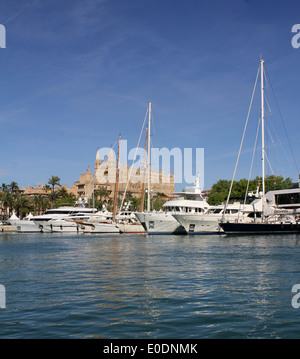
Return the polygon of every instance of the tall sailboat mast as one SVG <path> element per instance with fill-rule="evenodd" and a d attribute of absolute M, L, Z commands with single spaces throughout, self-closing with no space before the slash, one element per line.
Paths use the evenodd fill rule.
<path fill-rule="evenodd" d="M 265 194 L 265 153 L 264 132 L 265 126 L 264 122 L 265 118 L 264 113 L 264 60 L 262 59 L 260 60 L 261 70 L 261 115 L 262 135 L 262 187 L 263 197 Z"/>
<path fill-rule="evenodd" d="M 144 155 L 143 172 L 143 179 L 142 183 L 141 198 L 140 208 L 140 212 L 143 212 L 144 199 L 144 195 L 145 179 L 146 165 L 145 167 L 146 155 L 146 150 L 147 140 L 148 132 L 148 128 L 146 128 L 145 142 L 144 149 Z"/>
<path fill-rule="evenodd" d="M 262 135 L 261 133 L 262 139 L 262 196 L 263 194 L 262 201 L 262 217 L 264 220 L 264 216 L 265 188 L 265 126 L 264 119 L 265 121 L 264 108 L 264 60 L 262 59 L 260 60 L 261 82 L 261 117 Z"/>
<path fill-rule="evenodd" d="M 148 121 L 148 192 L 147 207 L 147 211 L 150 212 L 150 198 L 151 185 L 150 160 L 150 133 L 151 115 L 151 102 L 149 102 L 149 108 L 148 112 L 149 116 Z"/>
<path fill-rule="evenodd" d="M 119 176 L 119 156 L 120 146 L 121 136 L 119 136 L 119 140 L 118 151 L 117 159 L 116 176 L 115 190 L 114 197 L 113 215 L 113 220 L 115 220 L 116 213 L 117 201 L 118 194 Z"/>

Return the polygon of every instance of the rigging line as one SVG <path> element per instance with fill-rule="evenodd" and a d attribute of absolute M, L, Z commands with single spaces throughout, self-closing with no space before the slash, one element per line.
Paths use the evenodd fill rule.
<path fill-rule="evenodd" d="M 257 130 L 255 141 L 254 147 L 253 151 L 251 164 L 249 174 L 247 186 L 245 194 L 244 203 L 243 205 L 245 206 L 246 202 L 246 199 L 249 188 L 250 180 L 251 175 L 254 161 L 255 154 L 257 146 L 257 144 L 259 133 L 261 118 L 259 117 L 258 125 Z"/>
<path fill-rule="evenodd" d="M 134 157 L 133 162 L 130 168 L 130 171 L 129 176 L 127 181 L 125 190 L 123 194 L 122 200 L 120 208 L 121 211 L 122 209 L 126 194 L 130 180 L 132 174 L 134 162 L 136 157 L 139 146 L 139 145 L 144 128 L 146 121 L 148 113 L 148 107 L 146 113 L 144 120 L 140 134 L 137 146 L 136 148 Z M 145 153 L 144 154 L 145 156 Z"/>
<path fill-rule="evenodd" d="M 269 80 L 270 86 L 272 90 L 275 100 L 279 113 L 279 115 L 283 125 L 285 133 L 286 134 L 290 149 L 294 160 L 296 169 L 297 171 L 297 175 L 299 174 L 299 170 L 297 164 L 292 148 L 288 135 L 283 119 L 277 98 L 275 94 L 275 92 L 272 85 L 270 77 L 267 71 L 265 70 Z"/>
<path fill-rule="evenodd" d="M 156 121 L 156 116 L 155 111 L 152 110 L 152 126 L 153 130 L 151 132 L 151 137 L 154 136 L 159 137 L 158 145 L 163 143 L 161 135 L 160 130 L 158 123 L 158 121 Z M 152 144 L 152 139 L 151 142 Z"/>
<path fill-rule="evenodd" d="M 236 163 L 232 179 L 229 191 L 224 209 L 221 222 L 222 220 L 223 222 L 226 210 L 226 209 L 228 205 L 232 189 L 235 176 L 239 159 L 241 152 L 242 147 L 246 131 L 249 118 L 252 105 L 256 87 L 260 70 L 260 65 L 257 72 L 257 74 L 255 84 L 254 86 L 252 95 L 249 107 L 246 121 L 242 138 L 240 146 Z"/>
<path fill-rule="evenodd" d="M 271 108 L 269 104 L 268 95 L 268 93 L 264 92 L 264 98 L 265 104 L 267 104 L 269 112 L 270 112 L 270 115 L 268 115 L 269 117 L 272 113 Z M 268 88 L 269 86 L 268 80 L 267 75 L 266 77 L 265 67 L 264 68 L 264 89 Z M 266 114 L 264 117 L 266 118 Z"/>
<path fill-rule="evenodd" d="M 286 158 L 287 162 L 289 162 L 290 167 L 293 168 L 290 158 L 290 156 L 288 156 L 284 146 L 283 145 L 277 132 L 274 127 L 272 122 L 270 120 L 268 124 L 269 126 L 270 124 L 270 129 L 272 129 L 280 146 L 285 158 Z M 271 137 L 271 135 L 270 131 L 267 125 L 267 129 Z M 275 140 L 273 140 L 274 145 L 275 144 Z M 276 149 L 276 146 L 275 147 Z M 279 159 L 279 156 L 278 157 Z"/>
<path fill-rule="evenodd" d="M 265 96 L 265 103 L 267 104 L 268 108 L 270 114 L 265 116 L 265 119 L 267 116 L 271 116 L 272 114 L 271 108 L 269 104 L 269 101 L 267 96 Z"/>
<path fill-rule="evenodd" d="M 269 165 L 270 168 L 273 175 L 275 176 L 275 174 L 272 167 L 268 158 L 267 153 L 265 153 L 265 156 Z"/>

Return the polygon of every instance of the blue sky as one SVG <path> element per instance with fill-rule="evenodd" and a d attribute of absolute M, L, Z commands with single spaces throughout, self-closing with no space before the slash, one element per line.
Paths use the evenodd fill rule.
<path fill-rule="evenodd" d="M 288 143 L 275 105 L 271 106 L 274 124 L 280 137 L 282 149 L 276 147 L 268 159 L 274 160 L 273 173 L 297 180 L 300 163 L 299 119 L 300 115 L 300 50 L 292 47 L 292 26 L 300 22 L 300 5 L 299 1 L 249 0 L 105 0 L 70 1 L 14 0 L 0 4 L 0 23 L 6 27 L 6 48 L 0 50 L 1 95 L 0 100 L 0 183 L 9 183 L 14 180 L 20 187 L 45 183 L 53 175 L 60 176 L 62 184 L 72 185 L 89 165 L 93 168 L 97 148 L 109 147 L 116 142 L 120 133 L 128 142 L 128 148 L 136 147 L 149 100 L 153 103 L 154 130 L 152 141 L 154 147 L 179 148 L 204 148 L 205 167 L 204 189 L 208 189 L 219 179 L 231 179 L 233 172 L 259 63 L 262 55 L 278 101 L 288 138 Z M 252 118 L 237 174 L 237 178 L 248 178 L 260 104 L 257 97 Z M 260 174 L 260 164 L 254 166 L 254 176 Z M 175 187 L 180 190 L 187 184 L 183 182 Z M 288 156 L 278 159 L 285 151 Z"/>

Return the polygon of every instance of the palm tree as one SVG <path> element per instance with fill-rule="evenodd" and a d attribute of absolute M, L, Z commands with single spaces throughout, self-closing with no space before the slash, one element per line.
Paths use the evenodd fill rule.
<path fill-rule="evenodd" d="M 57 191 L 57 195 L 61 198 L 67 197 L 68 195 L 68 194 L 67 190 L 63 187 L 62 187 Z"/>
<path fill-rule="evenodd" d="M 4 191 L 8 190 L 8 186 L 4 183 L 2 183 L 1 190 Z"/>
<path fill-rule="evenodd" d="M 42 189 L 46 192 L 47 195 L 48 191 L 50 191 L 50 187 L 47 183 L 46 185 L 44 185 Z"/>
<path fill-rule="evenodd" d="M 19 187 L 17 183 L 18 182 L 12 181 L 8 187 L 13 194 L 18 192 L 19 191 Z"/>
<path fill-rule="evenodd" d="M 8 217 L 10 214 L 11 209 L 13 206 L 13 198 L 11 193 L 8 193 L 10 192 L 6 190 L 2 192 L 1 200 L 4 208 L 4 219 L 7 219 L 7 215 Z"/>
<path fill-rule="evenodd" d="M 54 187 L 57 185 L 61 186 L 60 185 L 60 178 L 57 176 L 52 175 L 50 179 L 48 180 L 48 184 L 52 186 L 52 192 L 54 192 Z"/>
<path fill-rule="evenodd" d="M 49 199 L 46 197 L 42 197 L 41 204 L 41 209 L 44 213 L 46 210 L 49 206 Z"/>
<path fill-rule="evenodd" d="M 96 198 L 99 197 L 101 202 L 106 202 L 108 200 L 109 196 L 109 192 L 105 187 L 101 187 L 96 191 L 95 196 Z"/>
<path fill-rule="evenodd" d="M 35 211 L 39 216 L 41 209 L 44 197 L 45 196 L 43 196 L 39 194 L 40 195 L 35 195 L 33 198 L 33 200 Z"/>
<path fill-rule="evenodd" d="M 48 195 L 48 197 L 51 203 L 51 208 L 54 208 L 54 204 L 57 200 L 58 199 L 58 195 L 57 192 L 53 191 Z"/>
<path fill-rule="evenodd" d="M 16 211 L 17 211 L 17 215 L 18 215 L 20 219 L 22 219 L 23 213 L 23 209 L 28 203 L 28 198 L 27 198 L 23 195 L 20 193 L 18 193 L 14 196 L 13 201 L 13 206 Z"/>
<path fill-rule="evenodd" d="M 49 197 L 51 204 L 51 208 L 55 207 L 54 206 L 54 204 L 58 198 L 58 196 L 56 192 L 54 191 L 54 187 L 57 185 L 61 186 L 60 185 L 60 178 L 57 176 L 52 175 L 50 179 L 48 180 L 48 184 L 52 186 L 52 191 L 49 195 Z"/>

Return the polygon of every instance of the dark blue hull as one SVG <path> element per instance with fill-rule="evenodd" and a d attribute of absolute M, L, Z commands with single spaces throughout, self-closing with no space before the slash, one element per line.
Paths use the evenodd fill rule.
<path fill-rule="evenodd" d="M 289 224 L 285 223 L 281 224 L 261 223 L 231 223 L 220 223 L 221 228 L 223 229 L 225 233 L 232 234 L 274 234 L 295 233 L 300 233 L 300 224 Z"/>

